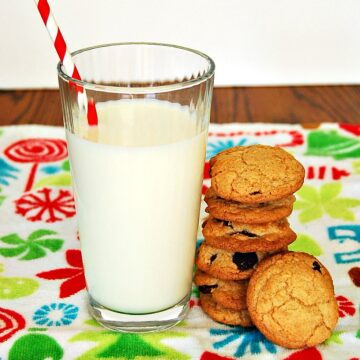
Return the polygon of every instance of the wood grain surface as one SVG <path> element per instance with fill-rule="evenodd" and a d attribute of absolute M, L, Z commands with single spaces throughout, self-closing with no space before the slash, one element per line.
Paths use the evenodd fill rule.
<path fill-rule="evenodd" d="M 211 121 L 215 123 L 242 122 L 304 123 L 337 122 L 360 124 L 360 86 L 294 86 L 292 87 L 241 87 L 215 88 L 212 106 Z M 62 115 L 58 90 L 18 90 L 14 91 L 0 91 L 0 125 L 32 124 L 62 125 Z"/>

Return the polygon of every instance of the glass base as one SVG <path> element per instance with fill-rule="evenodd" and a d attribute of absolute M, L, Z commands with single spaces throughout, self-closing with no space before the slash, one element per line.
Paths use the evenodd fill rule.
<path fill-rule="evenodd" d="M 89 311 L 92 317 L 104 327 L 112 330 L 120 332 L 141 333 L 161 331 L 174 326 L 185 318 L 188 312 L 191 293 L 190 293 L 178 303 L 172 307 L 158 312 L 147 314 L 127 314 L 108 309 L 97 302 L 89 295 Z"/>

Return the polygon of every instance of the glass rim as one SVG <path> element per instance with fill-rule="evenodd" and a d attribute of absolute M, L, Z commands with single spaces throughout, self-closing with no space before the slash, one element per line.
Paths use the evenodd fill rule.
<path fill-rule="evenodd" d="M 62 62 L 60 60 L 57 65 L 58 77 L 65 81 L 74 83 L 88 90 L 130 94 L 142 94 L 166 92 L 179 90 L 195 86 L 206 81 L 212 77 L 213 77 L 215 70 L 215 63 L 209 56 L 202 52 L 194 49 L 178 45 L 165 43 L 147 42 L 118 42 L 114 43 L 110 43 L 91 46 L 77 50 L 71 53 L 72 57 L 85 52 L 105 47 L 131 45 L 136 45 L 155 46 L 175 48 L 176 49 L 189 52 L 199 56 L 206 60 L 208 64 L 208 68 L 204 74 L 193 79 L 182 81 L 172 84 L 149 86 L 137 86 L 131 87 L 108 85 L 103 85 L 77 79 L 65 73 Z"/>

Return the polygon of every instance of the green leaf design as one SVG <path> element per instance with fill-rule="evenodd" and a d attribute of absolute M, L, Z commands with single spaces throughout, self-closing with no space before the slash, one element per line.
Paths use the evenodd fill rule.
<path fill-rule="evenodd" d="M 320 218 L 322 217 L 324 212 L 320 206 L 314 206 L 310 208 L 302 211 L 299 216 L 299 221 L 302 223 L 307 223 Z"/>
<path fill-rule="evenodd" d="M 39 180 L 33 187 L 34 189 L 41 188 L 47 186 L 71 186 L 71 177 L 70 175 L 67 171 L 66 173 L 62 173 L 48 176 Z"/>
<path fill-rule="evenodd" d="M 187 337 L 186 333 L 182 332 L 172 331 L 166 331 L 162 333 L 152 333 L 141 335 L 144 340 L 145 341 L 160 351 L 163 352 L 163 356 L 156 357 L 156 359 L 172 359 L 185 360 L 190 358 L 188 355 L 178 352 L 162 343 L 162 340 L 172 338 Z"/>
<path fill-rule="evenodd" d="M 87 331 L 84 331 L 76 335 L 70 339 L 70 342 L 85 341 L 100 342 L 104 342 L 106 336 L 104 336 L 103 331 L 98 331 L 91 330 Z M 112 338 L 112 336 L 109 336 L 109 338 Z"/>
<path fill-rule="evenodd" d="M 8 359 L 11 360 L 44 360 L 46 359 L 59 360 L 63 359 L 64 352 L 62 348 L 55 339 L 47 335 L 43 334 L 26 334 L 15 341 L 9 352 Z"/>
<path fill-rule="evenodd" d="M 27 252 L 24 256 L 19 259 L 22 260 L 31 260 L 41 258 L 46 256 L 46 254 L 45 250 L 40 247 L 33 244 L 31 244 L 28 246 L 28 250 Z"/>
<path fill-rule="evenodd" d="M 355 207 L 360 205 L 360 200 L 356 199 L 348 198 L 337 198 L 339 199 L 334 199 L 330 202 L 331 206 L 336 207 L 341 207 L 350 208 Z"/>
<path fill-rule="evenodd" d="M 62 164 L 61 166 L 64 171 L 70 171 L 70 164 L 69 160 L 65 160 Z"/>
<path fill-rule="evenodd" d="M 33 232 L 28 236 L 28 240 L 31 241 L 38 239 L 46 235 L 55 235 L 56 233 L 57 232 L 50 230 L 40 229 Z"/>
<path fill-rule="evenodd" d="M 313 187 L 309 185 L 303 185 L 303 187 L 295 194 L 304 200 L 308 201 L 309 202 L 319 201 L 319 195 L 316 189 L 316 188 Z"/>
<path fill-rule="evenodd" d="M 333 204 L 326 204 L 324 207 L 329 216 L 333 218 L 345 220 L 350 221 L 354 221 L 355 219 L 355 214 L 350 210 L 349 210 L 345 207 L 335 207 L 331 205 Z"/>
<path fill-rule="evenodd" d="M 342 335 L 343 331 L 333 331 L 331 335 L 324 343 L 325 345 L 329 345 L 333 343 L 338 344 L 343 344 L 343 342 L 341 338 L 341 333 Z"/>
<path fill-rule="evenodd" d="M 158 358 L 166 354 L 142 339 L 141 335 L 127 334 L 123 334 L 122 336 L 118 337 L 118 339 L 97 355 L 100 358 L 111 358 L 109 357 L 122 358 L 133 360 L 138 356 L 145 357 L 154 357 Z"/>
<path fill-rule="evenodd" d="M 27 330 L 30 332 L 44 332 L 48 330 L 48 328 L 34 327 L 29 327 Z"/>
<path fill-rule="evenodd" d="M 295 204 L 294 202 L 294 210 L 301 210 L 306 209 L 313 206 L 314 205 L 310 202 L 303 201 L 299 200 L 296 200 Z"/>
<path fill-rule="evenodd" d="M 340 219 L 350 221 L 355 221 L 355 214 L 349 209 L 355 207 L 360 206 L 360 200 L 356 199 L 339 197 L 342 187 L 341 182 L 334 182 L 322 185 L 319 190 L 313 186 L 306 185 L 305 193 L 297 192 L 302 197 L 306 197 L 306 201 L 296 201 L 294 205 L 294 210 L 299 210 L 299 221 L 302 223 L 306 223 L 321 218 L 325 213 L 332 218 Z"/>
<path fill-rule="evenodd" d="M 325 184 L 320 188 L 320 198 L 322 202 L 325 202 L 331 200 L 335 198 L 340 194 L 342 187 L 341 183 L 339 182 L 335 182 L 331 183 Z"/>
<path fill-rule="evenodd" d="M 289 245 L 289 250 L 293 251 L 304 252 L 314 256 L 319 256 L 323 254 L 323 251 L 319 244 L 312 238 L 310 236 L 303 234 L 298 234 L 296 241 Z"/>
<path fill-rule="evenodd" d="M 360 161 L 354 161 L 352 164 L 353 170 L 355 174 L 360 174 Z"/>
<path fill-rule="evenodd" d="M 5 243 L 7 244 L 14 245 L 23 244 L 26 242 L 20 238 L 16 233 L 11 233 L 13 234 L 10 234 L 0 238 L 0 241 Z"/>
<path fill-rule="evenodd" d="M 26 245 L 21 245 L 21 246 L 9 248 L 0 248 L 0 255 L 4 256 L 5 257 L 14 257 L 19 255 L 25 251 L 27 247 Z"/>
<path fill-rule="evenodd" d="M 54 238 L 42 238 L 45 236 L 49 236 L 56 235 L 55 231 L 43 229 L 40 229 L 31 233 L 26 240 L 21 239 L 17 234 L 10 234 L 0 238 L 0 241 L 8 245 L 14 245 L 10 247 L 0 247 L 0 255 L 7 257 L 15 257 L 19 255 L 24 254 L 19 260 L 32 260 L 44 257 L 46 256 L 46 249 L 55 252 L 60 250 L 64 242 L 62 239 Z"/>
<path fill-rule="evenodd" d="M 166 331 L 161 333 L 147 334 L 116 333 L 111 331 L 95 329 L 89 331 L 81 332 L 70 339 L 71 342 L 82 341 L 88 341 L 97 342 L 96 346 L 81 355 L 77 360 L 119 359 L 128 360 L 146 359 L 167 360 L 173 359 L 184 360 L 189 359 L 189 356 L 181 353 L 162 343 L 162 340 L 169 338 L 183 337 L 187 334 L 176 331 Z"/>
<path fill-rule="evenodd" d="M 102 329 L 103 329 L 102 327 L 96 320 L 92 319 L 87 319 L 89 320 L 85 320 L 84 323 L 85 324 L 95 327 Z"/>
<path fill-rule="evenodd" d="M 41 239 L 43 240 L 38 240 L 37 239 L 36 244 L 46 248 L 51 251 L 54 252 L 55 252 L 61 249 L 63 242 L 63 240 L 61 239 Z"/>
<path fill-rule="evenodd" d="M 192 295 L 194 295 L 194 297 L 198 298 L 200 297 L 200 293 L 197 286 L 195 287 L 193 287 L 192 290 Z"/>
<path fill-rule="evenodd" d="M 6 196 L 2 195 L 0 195 L 0 207 L 6 198 Z M 0 194 L 2 192 L 2 188 L 0 186 Z"/>
<path fill-rule="evenodd" d="M 360 142 L 358 139 L 346 137 L 340 134 L 335 130 L 326 131 L 322 130 L 317 130 L 309 133 L 307 141 L 308 147 L 306 155 L 327 156 L 331 156 L 335 159 L 340 159 L 353 158 L 360 157 Z"/>

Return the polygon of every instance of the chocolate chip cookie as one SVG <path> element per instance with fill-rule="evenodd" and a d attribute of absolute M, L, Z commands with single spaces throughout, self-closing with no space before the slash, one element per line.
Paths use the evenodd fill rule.
<path fill-rule="evenodd" d="M 217 278 L 224 280 L 241 280 L 249 278 L 253 272 L 256 265 L 265 257 L 271 254 L 271 252 L 251 252 L 245 253 L 228 251 L 212 247 L 203 242 L 199 248 L 196 263 L 199 269 Z"/>
<path fill-rule="evenodd" d="M 295 200 L 295 196 L 293 195 L 278 200 L 262 203 L 247 204 L 223 199 L 216 195 L 213 189 L 210 187 L 207 191 L 204 199 L 208 206 L 206 207 L 205 211 L 213 217 L 223 220 L 240 222 L 248 224 L 264 223 L 276 221 L 289 216 L 291 214 Z"/>
<path fill-rule="evenodd" d="M 296 234 L 291 229 L 287 220 L 283 219 L 278 221 L 264 224 L 245 224 L 237 222 L 233 222 L 220 220 L 210 217 L 205 223 L 203 230 L 203 234 L 208 245 L 218 248 L 230 251 L 244 252 L 267 251 L 277 250 L 286 246 L 296 240 Z"/>
<path fill-rule="evenodd" d="M 198 269 L 195 274 L 195 278 L 194 279 L 195 283 L 198 287 L 200 293 L 205 294 L 211 294 L 215 302 L 224 307 L 230 309 L 236 310 L 240 310 L 247 309 L 246 296 L 248 281 L 246 280 L 239 281 L 223 280 L 215 278 L 203 272 Z"/>
<path fill-rule="evenodd" d="M 287 252 L 269 257 L 259 264 L 249 282 L 247 294 L 247 304 L 252 320 L 258 329 L 269 339 L 279 345 L 289 348 L 297 348 L 314 346 L 323 342 L 330 336 L 338 320 L 338 310 L 334 292 L 333 282 L 329 273 L 322 263 L 313 256 L 298 252 Z"/>
<path fill-rule="evenodd" d="M 228 200 L 232 200 L 245 203 L 259 203 L 272 201 L 281 199 L 291 195 L 299 189 L 303 184 L 305 172 L 304 167 L 290 154 L 281 148 L 261 145 L 255 145 L 246 147 L 239 146 L 229 149 L 218 154 L 210 160 L 211 185 L 215 193 L 220 197 Z"/>
<path fill-rule="evenodd" d="M 247 310 L 246 309 L 240 310 L 235 310 L 226 308 L 222 306 L 218 303 L 214 301 L 211 294 L 200 294 L 200 300 L 203 311 L 211 317 L 215 321 L 230 325 L 240 325 L 238 326 L 248 327 L 253 325 L 251 319 Z"/>

